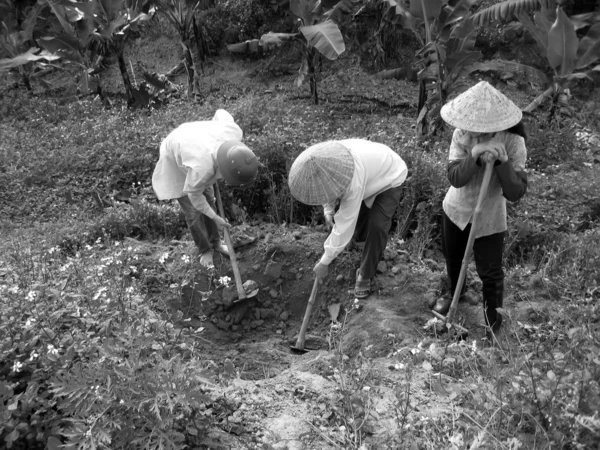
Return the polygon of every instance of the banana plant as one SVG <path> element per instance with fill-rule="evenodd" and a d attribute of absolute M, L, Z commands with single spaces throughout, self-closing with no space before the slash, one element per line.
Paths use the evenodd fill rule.
<path fill-rule="evenodd" d="M 195 12 L 205 10 L 212 6 L 214 0 L 155 0 L 159 13 L 163 14 L 167 19 L 176 29 L 179 35 L 181 45 L 184 51 L 184 63 L 188 76 L 188 96 L 192 96 L 195 92 L 199 92 L 200 63 L 206 59 L 208 55 L 208 48 L 205 37 L 202 31 L 202 23 L 199 27 Z"/>
<path fill-rule="evenodd" d="M 115 53 L 125 88 L 127 102 L 130 106 L 136 102 L 136 90 L 131 83 L 124 56 L 124 45 L 131 32 L 136 31 L 140 23 L 150 19 L 155 11 L 146 0 L 95 0 L 78 2 L 73 0 L 39 0 L 47 2 L 64 30 L 60 35 L 44 37 L 38 40 L 40 46 L 54 55 L 64 58 L 80 67 L 79 88 L 82 93 L 88 93 L 95 90 L 99 87 L 99 79 L 93 75 L 90 58 L 90 47 L 92 43 L 106 45 Z"/>
<path fill-rule="evenodd" d="M 543 9 L 546 10 L 552 10 L 557 7 L 555 0 L 505 0 L 483 9 L 473 14 L 470 20 L 478 27 L 482 27 L 494 23 L 512 22 L 518 16 L 524 14 L 531 14 Z"/>
<path fill-rule="evenodd" d="M 516 73 L 532 77 L 541 85 L 548 87 L 526 107 L 525 111 L 532 112 L 542 104 L 548 98 L 554 99 L 550 111 L 550 118 L 555 114 L 557 101 L 564 98 L 569 85 L 579 79 L 590 78 L 591 72 L 600 70 L 600 20 L 591 15 L 582 22 L 581 16 L 572 21 L 559 5 L 555 10 L 542 9 L 534 14 L 533 20 L 525 13 L 518 14 L 518 19 L 523 26 L 535 40 L 542 56 L 545 57 L 552 72 L 550 76 L 530 66 L 509 61 L 497 60 L 474 65 L 471 69 L 482 71 L 499 71 Z M 577 34 L 577 29 L 587 25 L 591 25 L 584 36 L 580 40 Z"/>
<path fill-rule="evenodd" d="M 30 76 L 33 67 L 29 63 L 41 61 L 53 61 L 61 58 L 59 57 L 30 45 L 33 41 L 33 32 L 37 17 L 44 7 L 43 3 L 37 3 L 31 8 L 20 26 L 18 24 L 18 19 L 12 12 L 12 6 L 9 2 L 3 1 L 0 5 L 0 12 L 2 12 L 2 19 L 0 22 L 0 56 L 7 56 L 9 57 L 0 59 L 0 73 L 16 68 L 17 69 L 26 88 L 31 91 Z"/>
<path fill-rule="evenodd" d="M 475 25 L 469 20 L 471 7 L 477 0 L 381 0 L 388 8 L 388 14 L 392 15 L 392 22 L 413 31 L 422 46 L 416 53 L 417 58 L 419 90 L 417 125 L 417 135 L 424 135 L 436 128 L 429 129 L 428 117 L 437 118 L 441 107 L 452 92 L 460 87 L 459 78 L 468 71 L 468 67 L 480 59 L 483 55 L 474 49 L 476 34 Z"/>
<path fill-rule="evenodd" d="M 337 59 L 345 50 L 344 39 L 339 27 L 340 23 L 352 13 L 361 0 L 343 0 L 324 2 L 320 0 L 291 0 L 283 2 L 289 13 L 296 17 L 299 23 L 299 29 L 297 33 L 267 33 L 259 39 L 249 40 L 243 43 L 228 45 L 228 51 L 236 53 L 256 52 L 262 49 L 269 49 L 291 40 L 300 44 L 304 56 L 296 79 L 296 85 L 300 86 L 307 77 L 310 84 L 311 97 L 316 105 L 319 101 L 315 68 L 317 56 L 321 55 L 331 60 Z"/>

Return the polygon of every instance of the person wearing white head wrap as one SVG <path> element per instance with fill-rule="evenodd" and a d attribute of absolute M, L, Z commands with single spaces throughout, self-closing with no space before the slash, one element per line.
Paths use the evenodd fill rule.
<path fill-rule="evenodd" d="M 243 133 L 230 114 L 222 109 L 218 109 L 211 120 L 184 123 L 170 133 L 162 142 L 160 148 L 160 156 L 154 171 L 152 181 L 154 190 L 159 200 L 176 199 L 182 207 L 189 229 L 201 255 L 201 264 L 207 267 L 213 266 L 213 250 L 227 255 L 227 248 L 220 239 L 219 230 L 230 225 L 215 213 L 213 185 L 221 178 L 233 186 L 242 186 L 251 182 L 257 176 L 258 162 L 253 152 L 242 143 Z"/>

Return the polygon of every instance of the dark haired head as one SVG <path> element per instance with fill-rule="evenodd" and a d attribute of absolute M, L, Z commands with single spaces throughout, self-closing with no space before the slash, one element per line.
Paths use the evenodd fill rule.
<path fill-rule="evenodd" d="M 522 137 L 526 142 L 528 137 L 527 133 L 522 119 L 521 121 L 512 127 L 506 130 L 505 131 L 509 133 L 516 134 Z"/>

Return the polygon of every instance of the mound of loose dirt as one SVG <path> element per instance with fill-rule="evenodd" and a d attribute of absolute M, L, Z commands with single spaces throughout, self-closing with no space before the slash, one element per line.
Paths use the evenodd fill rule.
<path fill-rule="evenodd" d="M 313 351 L 296 355 L 289 346 L 295 342 L 314 280 L 312 269 L 320 257 L 327 232 L 322 228 L 313 229 L 299 226 L 280 227 L 268 223 L 252 227 L 239 227 L 233 230 L 234 240 L 251 243 L 239 246 L 236 250 L 242 281 L 254 281 L 260 289 L 257 296 L 238 303 L 235 286 L 215 288 L 215 280 L 224 276 L 234 279 L 229 261 L 215 257 L 217 274 L 200 273 L 183 290 L 183 295 L 170 301 L 172 311 L 181 311 L 179 326 L 204 329 L 197 342 L 208 359 L 218 362 L 230 360 L 237 372 L 226 393 L 233 411 L 220 425 L 228 434 L 219 432 L 214 436 L 230 448 L 274 448 L 278 449 L 331 448 L 322 440 L 310 442 L 307 437 L 322 434 L 315 423 L 331 434 L 336 412 L 330 405 L 339 404 L 340 388 L 339 378 L 340 364 L 367 354 L 371 365 L 363 369 L 369 374 L 362 382 L 371 391 L 374 411 L 365 426 L 376 448 L 377 442 L 385 442 L 398 428 L 396 412 L 398 386 L 406 382 L 407 375 L 402 366 L 392 362 L 399 354 L 425 350 L 423 345 L 438 345 L 439 340 L 423 326 L 432 317 L 428 305 L 435 301 L 443 284 L 443 259 L 414 262 L 400 243 L 391 238 L 376 278 L 374 292 L 367 300 L 356 301 L 352 293 L 355 272 L 360 256 L 360 249 L 346 249 L 331 266 L 329 277 L 319 288 L 308 331 L 307 344 Z M 424 370 L 410 374 L 414 403 L 428 406 L 414 409 L 427 417 L 450 413 L 456 393 L 463 388 L 451 377 L 432 378 L 430 371 Z M 459 316 L 471 333 L 470 339 L 477 340 L 483 336 L 481 305 L 460 304 Z M 512 296 L 507 299 L 507 308 L 512 308 L 515 301 Z M 194 246 L 190 240 L 184 246 Z"/>

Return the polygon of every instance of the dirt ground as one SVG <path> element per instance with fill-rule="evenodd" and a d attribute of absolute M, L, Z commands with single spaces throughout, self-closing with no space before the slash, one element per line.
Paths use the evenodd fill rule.
<path fill-rule="evenodd" d="M 356 300 L 352 294 L 354 275 L 360 256 L 360 249 L 349 247 L 332 264 L 328 278 L 318 288 L 317 301 L 309 324 L 306 345 L 311 350 L 303 354 L 292 352 L 314 281 L 312 269 L 321 254 L 327 231 L 298 226 L 278 227 L 269 223 L 251 227 L 233 227 L 234 242 L 254 241 L 236 248 L 242 281 L 254 280 L 260 289 L 256 297 L 238 302 L 230 263 L 219 256 L 215 256 L 216 272 L 211 274 L 202 271 L 178 294 L 168 300 L 173 315 L 181 318 L 175 326 L 199 330 L 197 344 L 206 358 L 222 364 L 230 360 L 236 372 L 225 393 L 233 409 L 211 436 L 227 448 L 324 449 L 337 447 L 328 443 L 327 435 L 336 432 L 331 427 L 334 413 L 329 406 L 339 401 L 340 384 L 336 369 L 347 357 L 368 356 L 372 363 L 363 369 L 362 389 L 368 386 L 372 402 L 371 417 L 364 426 L 368 436 L 364 448 L 386 448 L 399 430 L 395 392 L 407 380 L 402 360 L 430 346 L 443 345 L 447 335 L 440 336 L 424 326 L 433 318 L 429 306 L 440 295 L 443 284 L 444 266 L 441 256 L 421 262 L 413 261 L 400 240 L 391 235 L 372 293 L 366 300 Z M 413 414 L 431 418 L 441 415 L 455 416 L 461 408 L 452 401 L 464 386 L 451 377 L 422 370 L 411 373 Z M 458 316 L 461 322 L 470 332 L 466 342 L 470 345 L 485 345 L 481 305 L 460 303 Z M 509 279 L 505 309 L 510 315 L 521 316 L 531 309 L 517 303 L 511 291 L 515 284 Z M 225 276 L 231 277 L 230 287 L 214 289 L 215 280 Z M 193 241 L 183 239 L 173 251 L 189 251 Z M 471 293 L 476 296 L 477 278 L 470 275 Z"/>

